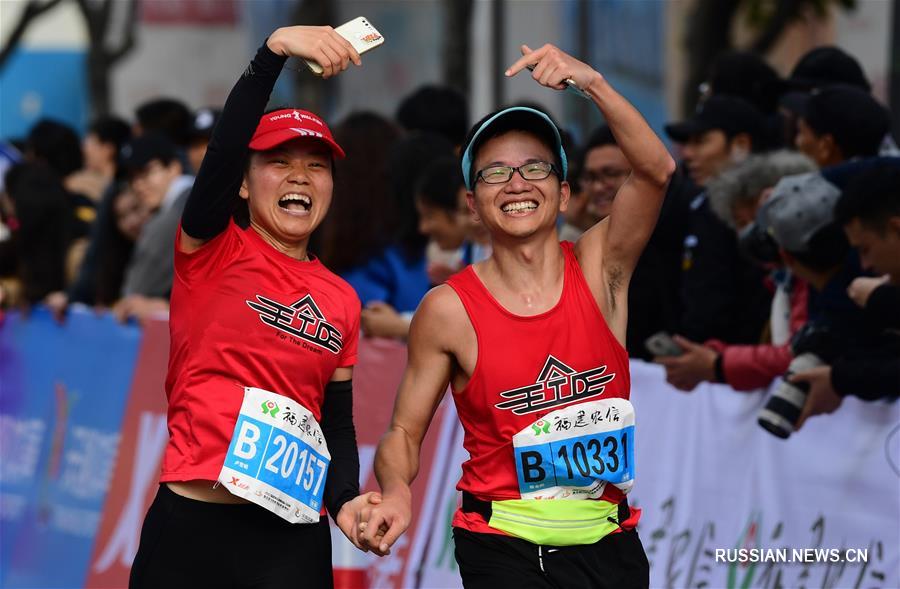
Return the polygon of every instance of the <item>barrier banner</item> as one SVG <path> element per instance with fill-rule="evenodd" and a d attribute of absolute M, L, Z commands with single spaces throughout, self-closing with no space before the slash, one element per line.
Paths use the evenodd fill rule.
<path fill-rule="evenodd" d="M 702 384 L 690 395 L 668 386 L 661 366 L 631 361 L 632 401 L 636 413 L 635 488 L 629 495 L 630 504 L 643 510 L 638 530 L 651 565 L 651 588 L 733 589 L 802 587 L 816 589 L 900 587 L 900 405 L 896 402 L 864 403 L 851 397 L 833 414 L 814 418 L 787 440 L 780 440 L 759 427 L 755 419 L 769 391 L 736 392 L 724 385 Z M 467 456 L 461 445 L 461 428 L 457 427 L 457 441 L 447 449 L 450 478 L 434 511 L 441 514 L 422 564 L 418 587 L 448 589 L 461 587 L 449 533 L 449 519 L 459 500 L 453 486 L 461 473 L 459 465 Z"/>
<path fill-rule="evenodd" d="M 0 525 L 3 529 L 0 544 L 0 587 L 80 587 L 84 584 L 87 565 L 109 483 L 119 442 L 121 421 L 140 337 L 139 328 L 120 325 L 109 316 L 96 316 L 92 311 L 72 309 L 63 327 L 54 321 L 48 311 L 37 307 L 26 319 L 17 314 L 7 314 L 0 330 Z"/>
<path fill-rule="evenodd" d="M 632 361 L 632 402 L 635 408 L 635 486 L 629 501 L 643 510 L 639 531 L 651 564 L 651 586 L 734 589 L 796 587 L 815 589 L 900 587 L 900 404 L 846 399 L 835 414 L 816 417 L 787 440 L 779 440 L 758 426 L 755 418 L 769 391 L 738 393 L 722 385 L 702 384 L 690 395 L 671 388 L 659 366 Z M 0 587 L 125 588 L 145 514 L 157 490 L 161 455 L 168 439 L 164 385 L 168 352 L 168 324 L 150 320 L 144 329 L 116 324 L 111 317 L 74 309 L 64 326 L 57 325 L 45 310 L 35 309 L 27 319 L 11 313 L 0 324 Z M 449 524 L 459 501 L 455 486 L 467 455 L 451 397 L 447 395 L 435 415 L 422 448 L 419 475 L 413 486 L 412 525 L 385 559 L 360 552 L 333 525 L 332 548 L 337 589 L 423 588 L 434 589 L 461 587 Z M 372 467 L 375 449 L 388 424 L 406 360 L 406 347 L 394 341 L 362 339 L 354 375 L 355 421 L 360 454 L 362 490 L 378 490 Z"/>

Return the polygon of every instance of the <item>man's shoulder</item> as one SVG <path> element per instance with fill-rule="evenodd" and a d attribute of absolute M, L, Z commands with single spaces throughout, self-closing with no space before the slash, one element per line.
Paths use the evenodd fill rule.
<path fill-rule="evenodd" d="M 420 303 L 415 314 L 417 316 L 421 315 L 428 318 L 429 320 L 441 322 L 458 320 L 460 314 L 465 314 L 465 309 L 459 297 L 452 287 L 445 283 L 434 287 L 428 291 Z"/>

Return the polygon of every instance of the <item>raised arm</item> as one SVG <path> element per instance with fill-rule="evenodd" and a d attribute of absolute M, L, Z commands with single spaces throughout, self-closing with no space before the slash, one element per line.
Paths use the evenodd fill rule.
<path fill-rule="evenodd" d="M 627 100 L 617 93 L 602 75 L 589 66 L 551 45 L 545 45 L 536 51 L 522 45 L 523 56 L 507 70 L 506 75 L 510 77 L 529 65 L 535 65 L 531 76 L 544 86 L 562 90 L 566 88 L 565 80 L 571 80 L 588 95 L 600 111 L 615 137 L 618 145 L 632 167 L 632 174 L 620 189 L 613 203 L 610 216 L 587 231 L 577 243 L 576 253 L 587 278 L 605 313 L 615 313 L 618 302 L 626 300 L 628 280 L 654 228 L 669 180 L 674 172 L 675 164 L 665 147 L 640 114 Z"/>
<path fill-rule="evenodd" d="M 448 386 L 451 374 L 452 356 L 445 344 L 453 321 L 454 304 L 461 306 L 448 286 L 441 286 L 431 291 L 423 300 L 413 319 L 409 334 L 407 367 L 400 385 L 390 426 L 379 445 L 375 457 L 375 474 L 382 491 L 383 503 L 373 508 L 369 519 L 365 526 L 363 539 L 374 552 L 381 554 L 387 553 L 390 547 L 409 526 L 411 518 L 411 496 L 410 485 L 418 473 L 421 444 L 436 410 Z"/>
<path fill-rule="evenodd" d="M 346 69 L 350 61 L 360 66 L 360 58 L 349 42 L 328 26 L 295 26 L 277 29 L 267 40 L 238 80 L 227 98 L 222 114 L 215 128 L 182 216 L 181 249 L 188 252 L 198 249 L 226 228 L 234 207 L 243 175 L 243 167 L 250 140 L 264 112 L 274 85 L 288 57 L 294 56 L 317 61 L 324 69 L 323 78 L 330 77 Z"/>

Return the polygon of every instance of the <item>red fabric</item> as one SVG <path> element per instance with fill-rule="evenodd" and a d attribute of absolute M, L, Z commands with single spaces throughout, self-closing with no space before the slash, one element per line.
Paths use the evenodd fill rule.
<path fill-rule="evenodd" d="M 704 344 L 723 354 L 723 370 L 727 384 L 736 390 L 747 391 L 767 387 L 778 376 L 783 375 L 793 357 L 789 343 L 778 346 L 770 344 L 748 345 L 728 345 L 718 340 L 710 340 Z M 792 337 L 806 322 L 808 315 L 808 284 L 795 278 L 790 295 L 791 307 L 789 325 Z"/>
<path fill-rule="evenodd" d="M 297 109 L 283 109 L 263 115 L 248 145 L 251 150 L 267 150 L 283 143 L 299 137 L 311 137 L 322 140 L 328 145 L 336 157 L 344 159 L 345 153 L 333 137 L 331 131 L 321 118 L 311 112 Z"/>
<path fill-rule="evenodd" d="M 171 297 L 170 328 L 171 343 L 167 379 L 169 441 L 164 455 L 161 482 L 218 478 L 243 398 L 243 386 L 257 387 L 295 399 L 320 419 L 325 386 L 337 368 L 356 364 L 361 303 L 351 287 L 316 260 L 302 263 L 270 247 L 253 229 L 242 230 L 232 222 L 226 230 L 197 251 L 187 255 L 176 247 L 174 284 Z"/>
<path fill-rule="evenodd" d="M 583 276 L 571 243 L 561 242 L 565 258 L 564 285 L 562 295 L 556 306 L 541 315 L 523 317 L 512 314 L 501 306 L 482 283 L 471 265 L 447 281 L 461 299 L 477 335 L 478 347 L 477 364 L 465 389 L 453 391 L 459 417 L 465 429 L 464 446 L 471 458 L 462 465 L 463 473 L 457 488 L 471 493 L 482 500 L 520 499 L 511 437 L 535 421 L 565 405 L 607 398 L 630 398 L 630 377 L 627 353 L 609 329 Z M 571 380 L 565 377 L 565 366 L 579 372 L 606 366 L 603 376 L 616 375 L 611 381 L 593 394 L 572 398 Z M 564 369 L 551 368 L 550 382 L 564 382 L 556 388 L 545 385 L 530 393 L 530 398 L 539 403 L 558 400 L 554 406 L 497 408 L 497 404 L 515 404 L 515 395 L 504 397 L 500 393 L 536 384 L 546 368 L 554 364 Z M 457 511 L 452 524 L 476 532 L 498 533 L 475 514 Z M 624 495 L 612 485 L 607 485 L 603 499 L 618 503 Z M 517 408 L 522 414 L 512 413 Z"/>

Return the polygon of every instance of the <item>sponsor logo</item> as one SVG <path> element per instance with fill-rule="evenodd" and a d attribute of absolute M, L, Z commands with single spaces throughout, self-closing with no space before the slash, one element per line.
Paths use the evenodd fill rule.
<path fill-rule="evenodd" d="M 500 396 L 507 400 L 497 403 L 495 407 L 502 410 L 510 410 L 517 415 L 522 415 L 565 405 L 601 395 L 605 391 L 605 386 L 615 378 L 615 373 L 606 373 L 607 366 L 605 365 L 584 371 L 578 372 L 553 356 L 549 355 L 534 384 L 529 385 L 501 392 Z M 547 433 L 547 429 L 540 427 L 541 430 Z M 534 435 L 539 435 L 537 429 Z M 539 422 L 532 427 L 538 426 Z"/>
<path fill-rule="evenodd" d="M 247 305 L 259 314 L 260 321 L 282 332 L 291 336 L 292 342 L 319 353 L 318 348 L 322 348 L 334 354 L 338 354 L 342 349 L 343 344 L 342 335 L 338 329 L 328 322 L 311 295 L 307 294 L 292 304 L 285 305 L 262 295 L 256 295 L 256 301 L 246 300 Z M 311 348 L 307 345 L 312 344 L 317 348 Z"/>
<path fill-rule="evenodd" d="M 266 401 L 262 403 L 262 413 L 267 414 L 274 418 L 280 410 L 280 409 L 277 403 L 273 401 Z"/>

